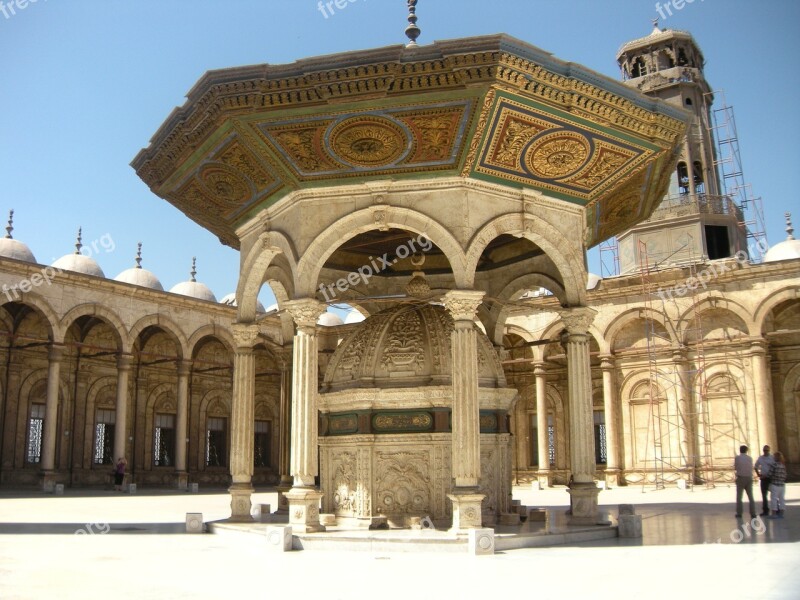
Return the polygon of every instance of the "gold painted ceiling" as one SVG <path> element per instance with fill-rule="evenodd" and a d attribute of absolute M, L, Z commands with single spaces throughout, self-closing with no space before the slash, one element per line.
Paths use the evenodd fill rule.
<path fill-rule="evenodd" d="M 642 95 L 578 65 L 561 62 L 537 48 L 503 34 L 440 42 L 410 50 L 401 46 L 313 58 L 286 65 L 260 65 L 209 72 L 190 91 L 186 105 L 175 110 L 131 164 L 153 192 L 220 237 L 223 243 L 238 248 L 235 229 L 261 210 L 292 191 L 306 187 L 331 186 L 390 177 L 396 179 L 462 175 L 516 188 L 525 187 L 586 207 L 585 243 L 590 247 L 649 216 L 666 190 L 678 143 L 685 131 L 689 114 Z"/>

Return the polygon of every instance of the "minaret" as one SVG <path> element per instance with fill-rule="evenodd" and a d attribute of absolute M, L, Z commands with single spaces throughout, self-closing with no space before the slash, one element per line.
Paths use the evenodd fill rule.
<path fill-rule="evenodd" d="M 715 143 L 709 123 L 713 95 L 704 74 L 704 57 L 692 35 L 684 31 L 660 29 L 656 19 L 652 32 L 647 36 L 624 44 L 617 53 L 617 59 L 625 84 L 645 94 L 692 112 L 694 119 L 680 150 L 678 162 L 671 178 L 668 195 L 648 220 L 618 236 L 620 248 L 620 269 L 623 274 L 636 271 L 644 265 L 645 258 L 640 251 L 647 245 L 646 258 L 649 267 L 696 262 L 730 257 L 738 250 L 746 248 L 746 236 L 741 211 L 729 198 L 722 196 L 722 187 L 717 173 Z"/>

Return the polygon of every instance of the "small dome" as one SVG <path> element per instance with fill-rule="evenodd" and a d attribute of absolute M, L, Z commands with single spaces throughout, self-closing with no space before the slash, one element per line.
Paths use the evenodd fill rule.
<path fill-rule="evenodd" d="M 33 254 L 26 244 L 18 240 L 13 239 L 12 235 L 13 227 L 13 217 L 14 211 L 10 210 L 8 224 L 6 228 L 7 233 L 5 237 L 0 240 L 0 257 L 10 258 L 31 263 L 37 263 Z"/>
<path fill-rule="evenodd" d="M 58 269 L 70 271 L 98 277 L 105 278 L 105 274 L 95 260 L 89 256 L 82 253 L 82 229 L 79 227 L 75 248 L 75 252 L 64 256 L 55 261 L 52 266 Z"/>
<path fill-rule="evenodd" d="M 237 304 L 235 292 L 232 292 L 223 297 L 219 302 L 219 303 L 234 307 L 237 307 Z M 266 313 L 267 311 L 261 301 L 257 300 L 256 312 L 260 314 Z M 274 306 L 277 308 L 277 305 Z"/>
<path fill-rule="evenodd" d="M 191 280 L 179 283 L 170 289 L 170 293 L 179 294 L 201 300 L 213 302 L 218 302 L 212 291 L 204 284 L 196 281 L 196 258 L 193 256 L 192 269 L 190 273 Z"/>
<path fill-rule="evenodd" d="M 430 304 L 409 305 L 402 304 L 384 310 L 369 317 L 357 326 L 342 340 L 331 358 L 325 377 L 325 393 L 351 388 L 392 388 L 452 384 L 451 334 L 454 329 L 454 320 L 443 307 Z M 478 346 L 478 374 L 480 386 L 494 388 L 506 386 L 505 375 L 496 353 L 488 337 L 476 327 Z"/>
<path fill-rule="evenodd" d="M 344 322 L 346 324 L 350 324 L 359 323 L 365 320 L 365 316 L 357 309 L 352 309 L 346 316 Z"/>
<path fill-rule="evenodd" d="M 599 284 L 602 279 L 601 277 L 593 273 L 589 273 L 587 278 L 587 282 L 586 289 L 591 290 L 595 289 Z"/>
<path fill-rule="evenodd" d="M 318 325 L 330 327 L 335 326 L 343 325 L 344 321 L 337 315 L 331 312 L 324 312 L 319 318 L 317 322 Z"/>
<path fill-rule="evenodd" d="M 800 258 L 800 240 L 796 240 L 793 235 L 793 229 L 790 213 L 785 213 L 786 223 L 787 239 L 777 244 L 766 252 L 763 259 L 764 262 L 773 262 Z"/>
<path fill-rule="evenodd" d="M 269 313 L 276 312 L 280 309 L 277 303 L 274 303 L 265 308 L 265 313 Z"/>
<path fill-rule="evenodd" d="M 126 270 L 119 274 L 115 279 L 117 281 L 131 284 L 159 291 L 163 291 L 163 286 L 155 275 L 151 272 L 141 267 L 141 251 L 142 245 L 140 242 L 138 245 L 136 260 L 136 266 Z"/>

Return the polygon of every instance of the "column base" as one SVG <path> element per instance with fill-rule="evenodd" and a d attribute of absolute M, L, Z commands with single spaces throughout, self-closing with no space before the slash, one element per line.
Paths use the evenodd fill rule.
<path fill-rule="evenodd" d="M 621 473 L 619 469 L 607 469 L 604 474 L 605 481 L 606 485 L 606 489 L 619 486 L 620 477 L 620 473 Z"/>
<path fill-rule="evenodd" d="M 321 492 L 314 488 L 302 488 L 294 487 L 284 495 L 288 501 L 289 507 L 289 523 L 294 533 L 308 533 L 321 532 L 327 529 L 320 523 L 319 510 L 319 503 L 323 495 Z"/>
<path fill-rule="evenodd" d="M 274 514 L 283 515 L 289 515 L 289 502 L 286 495 L 292 488 L 291 482 L 282 481 L 276 488 L 278 495 L 278 505 Z"/>
<path fill-rule="evenodd" d="M 452 509 L 453 515 L 452 527 L 450 531 L 455 532 L 471 529 L 482 528 L 482 505 L 485 495 L 466 491 L 462 492 L 455 490 L 453 494 L 448 494 L 448 497 L 451 501 L 453 505 Z"/>
<path fill-rule="evenodd" d="M 548 470 L 541 470 L 537 472 L 537 480 L 536 484 L 539 490 L 543 490 L 549 487 L 552 487 L 552 473 Z"/>
<path fill-rule="evenodd" d="M 574 483 L 567 490 L 571 497 L 571 513 L 569 519 L 569 524 L 582 525 L 594 525 L 599 524 L 598 499 L 600 489 L 593 483 Z"/>
<path fill-rule="evenodd" d="M 231 516 L 229 520 L 239 522 L 251 522 L 254 520 L 251 513 L 252 505 L 251 500 L 251 496 L 254 490 L 249 483 L 233 483 L 228 490 L 231 495 Z"/>
<path fill-rule="evenodd" d="M 188 490 L 188 479 L 189 477 L 188 472 L 182 471 L 178 471 L 180 472 L 176 472 L 176 485 L 178 489 L 184 491 Z"/>
<path fill-rule="evenodd" d="M 55 471 L 43 471 L 41 474 L 41 480 L 42 490 L 46 493 L 55 493 L 56 478 L 57 479 Z"/>

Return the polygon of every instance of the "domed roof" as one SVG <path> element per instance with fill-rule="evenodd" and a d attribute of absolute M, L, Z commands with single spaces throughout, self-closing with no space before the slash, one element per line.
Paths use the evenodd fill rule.
<path fill-rule="evenodd" d="M 18 240 L 13 239 L 12 235 L 13 227 L 13 217 L 14 211 L 10 210 L 8 224 L 6 228 L 7 233 L 5 237 L 0 240 L 0 257 L 4 257 L 32 263 L 37 263 L 33 254 L 26 244 Z"/>
<path fill-rule="evenodd" d="M 138 245 L 136 260 L 136 266 L 126 270 L 119 274 L 114 280 L 160 291 L 163 291 L 163 286 L 155 275 L 151 272 L 141 267 L 141 251 L 142 245 L 140 242 Z"/>
<path fill-rule="evenodd" d="M 595 274 L 590 272 L 588 273 L 586 289 L 591 290 L 595 289 L 599 284 L 602 279 L 601 277 Z"/>
<path fill-rule="evenodd" d="M 330 312 L 325 312 L 318 318 L 317 324 L 321 326 L 329 326 L 327 327 L 343 325 L 344 321 L 340 317 L 334 313 Z"/>
<path fill-rule="evenodd" d="M 177 284 L 170 289 L 170 293 L 174 293 L 202 300 L 213 302 L 218 302 L 212 291 L 204 284 L 196 281 L 196 257 L 193 257 L 192 268 L 190 274 L 192 278 L 188 281 L 182 282 Z"/>
<path fill-rule="evenodd" d="M 793 235 L 793 230 L 790 213 L 785 213 L 786 223 L 787 239 L 777 244 L 768 250 L 764 256 L 763 262 L 773 262 L 800 258 L 800 240 L 796 240 Z"/>
<path fill-rule="evenodd" d="M 454 328 L 454 320 L 443 307 L 430 304 L 409 305 L 402 304 L 385 310 L 367 318 L 342 340 L 331 358 L 325 377 L 325 391 L 329 392 L 352 388 L 391 388 L 434 385 L 450 385 L 452 380 L 451 349 L 451 334 Z M 506 383 L 502 367 L 488 338 L 475 326 L 478 342 L 478 364 L 479 382 L 482 387 L 505 387 Z"/>
<path fill-rule="evenodd" d="M 76 249 L 74 253 L 63 256 L 54 262 L 52 266 L 58 269 L 70 271 L 98 277 L 105 278 L 105 275 L 97 262 L 89 256 L 81 253 L 82 243 L 82 231 L 79 227 L 77 240 L 75 245 Z"/>
<path fill-rule="evenodd" d="M 351 324 L 363 322 L 365 320 L 365 316 L 357 309 L 353 309 L 348 312 L 344 320 L 345 324 Z"/>
<path fill-rule="evenodd" d="M 235 292 L 232 292 L 223 297 L 219 302 L 219 303 L 234 307 L 237 307 L 237 302 Z M 267 311 L 261 301 L 257 300 L 256 312 L 262 314 L 266 313 Z M 277 308 L 277 305 L 274 306 Z"/>

